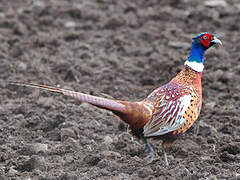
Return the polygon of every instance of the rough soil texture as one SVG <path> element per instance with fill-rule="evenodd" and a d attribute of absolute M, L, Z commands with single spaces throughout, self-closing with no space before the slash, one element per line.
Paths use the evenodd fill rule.
<path fill-rule="evenodd" d="M 3 0 L 0 4 L 0 160 L 0 179 L 40 179 L 44 180 L 91 179 L 203 179 L 240 179 L 240 117 L 239 113 L 240 97 L 240 5 L 238 0 L 201 1 L 189 0 L 182 1 L 172 0 L 138 0 L 134 1 L 126 0 L 117 1 L 109 0 L 50 0 L 23 0 L 11 1 Z M 133 101 L 143 99 L 154 89 L 167 82 L 181 70 L 188 55 L 192 37 L 198 33 L 208 31 L 218 34 L 224 45 L 220 50 L 213 48 L 206 53 L 205 68 L 203 74 L 203 108 L 197 124 L 176 142 L 167 152 L 170 164 L 167 168 L 162 166 L 161 141 L 152 141 L 158 159 L 148 166 L 143 159 L 146 155 L 144 143 L 133 139 L 127 132 L 127 126 L 119 121 L 111 113 L 57 94 L 24 87 L 11 86 L 1 81 L 10 80 L 32 82 L 56 86 L 101 96 Z"/>

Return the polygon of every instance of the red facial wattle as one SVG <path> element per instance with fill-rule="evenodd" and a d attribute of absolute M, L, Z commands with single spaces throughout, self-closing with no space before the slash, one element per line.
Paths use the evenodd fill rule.
<path fill-rule="evenodd" d="M 208 48 L 210 44 L 210 40 L 213 40 L 213 36 L 212 36 L 209 34 L 204 34 L 200 39 L 202 43 L 203 46 L 207 48 L 207 46 Z"/>
<path fill-rule="evenodd" d="M 210 43 L 209 39 L 205 40 L 201 40 L 202 43 L 204 47 L 208 47 L 210 44 Z"/>

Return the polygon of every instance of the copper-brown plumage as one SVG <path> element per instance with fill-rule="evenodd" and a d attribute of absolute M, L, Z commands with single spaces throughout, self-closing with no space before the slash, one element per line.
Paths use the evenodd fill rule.
<path fill-rule="evenodd" d="M 149 151 L 148 160 L 152 162 L 154 155 L 153 148 L 147 140 L 147 138 L 153 138 L 162 139 L 163 141 L 162 145 L 163 149 L 164 165 L 168 165 L 167 157 L 165 151 L 166 148 L 172 144 L 176 138 L 188 130 L 197 119 L 200 113 L 202 102 L 202 90 L 201 81 L 203 65 L 203 59 L 197 59 L 202 57 L 201 54 L 203 52 L 215 43 L 219 43 L 221 42 L 212 35 L 208 33 L 204 33 L 195 37 L 190 55 L 188 61 L 185 62 L 185 66 L 182 71 L 177 74 L 171 81 L 152 92 L 149 96 L 142 101 L 138 102 L 134 102 L 115 100 L 104 98 L 94 96 L 58 88 L 43 85 L 21 82 L 11 82 L 11 83 L 43 89 L 60 93 L 74 98 L 82 102 L 85 102 L 104 109 L 111 111 L 123 121 L 128 124 L 131 131 L 134 135 L 144 140 Z M 209 42 L 205 41 L 209 40 Z"/>

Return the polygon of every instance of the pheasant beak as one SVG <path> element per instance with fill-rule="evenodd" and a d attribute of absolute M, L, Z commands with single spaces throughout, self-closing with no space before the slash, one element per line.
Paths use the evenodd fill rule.
<path fill-rule="evenodd" d="M 222 42 L 218 39 L 215 37 L 214 38 L 212 41 L 212 43 L 214 43 L 216 48 L 218 48 L 221 44 L 222 46 Z"/>

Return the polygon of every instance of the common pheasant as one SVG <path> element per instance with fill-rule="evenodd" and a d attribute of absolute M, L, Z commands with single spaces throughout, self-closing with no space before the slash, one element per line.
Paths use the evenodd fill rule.
<path fill-rule="evenodd" d="M 153 161 L 154 157 L 154 151 L 147 139 L 149 138 L 162 139 L 162 146 L 164 165 L 168 166 L 168 161 L 165 149 L 171 145 L 175 140 L 192 126 L 199 116 L 202 104 L 202 87 L 201 82 L 202 72 L 204 68 L 204 54 L 207 49 L 214 45 L 218 46 L 222 44 L 220 40 L 216 38 L 213 34 L 207 33 L 202 33 L 193 38 L 191 50 L 188 59 L 184 64 L 184 68 L 168 83 L 158 88 L 143 100 L 139 102 L 133 102 L 108 99 L 63 89 L 43 85 L 21 82 L 11 82 L 17 85 L 20 85 L 43 89 L 60 93 L 74 98 L 82 102 L 88 103 L 97 107 L 112 111 L 117 116 L 123 121 L 128 124 L 132 134 L 145 142 L 149 152 L 147 159 L 149 163 Z"/>

